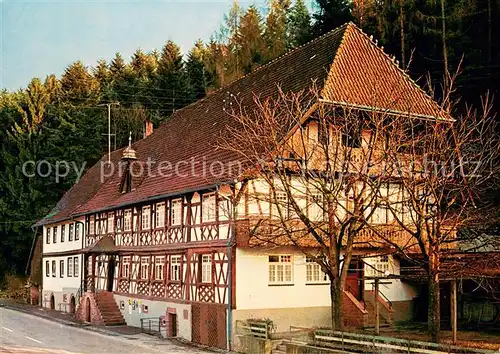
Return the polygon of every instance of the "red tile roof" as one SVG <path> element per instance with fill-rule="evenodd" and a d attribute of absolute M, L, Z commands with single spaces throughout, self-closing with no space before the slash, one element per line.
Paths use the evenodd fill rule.
<path fill-rule="evenodd" d="M 406 111 L 425 116 L 437 116 L 438 106 L 379 48 L 360 30 L 354 24 L 349 23 L 283 55 L 231 84 L 178 111 L 148 137 L 133 144 L 138 158 L 134 171 L 141 167 L 147 170 L 148 160 L 152 162 L 151 175 L 134 179 L 134 190 L 122 194 L 119 189 L 122 176 L 117 171 L 101 184 L 100 179 L 101 161 L 92 167 L 78 183 L 68 191 L 58 204 L 55 215 L 43 222 L 134 203 L 162 196 L 180 194 L 192 190 L 198 190 L 234 179 L 237 175 L 232 171 L 223 171 L 218 175 L 214 173 L 203 174 L 204 167 L 215 161 L 215 167 L 237 160 L 233 153 L 217 148 L 218 138 L 235 122 L 224 110 L 229 108 L 235 97 L 246 107 L 251 107 L 255 97 L 270 97 L 278 95 L 278 86 L 285 92 L 296 92 L 308 88 L 314 83 L 320 87 L 325 87 L 324 98 L 339 103 L 348 103 L 381 109 Z M 159 176 L 160 163 L 180 164 L 177 174 Z M 112 161 L 116 165 L 121 157 L 121 150 L 112 153 Z M 194 168 L 189 164 L 195 160 Z"/>

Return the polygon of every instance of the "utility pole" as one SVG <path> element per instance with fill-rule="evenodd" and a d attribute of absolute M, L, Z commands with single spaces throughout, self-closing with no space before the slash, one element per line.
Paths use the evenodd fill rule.
<path fill-rule="evenodd" d="M 111 161 L 110 157 L 111 153 L 111 136 L 114 135 L 116 136 L 116 134 L 111 134 L 111 105 L 115 105 L 118 106 L 121 104 L 118 102 L 113 102 L 111 103 L 100 104 L 97 106 L 107 106 L 108 110 L 108 134 L 103 134 L 108 136 L 108 162 L 110 165 Z"/>

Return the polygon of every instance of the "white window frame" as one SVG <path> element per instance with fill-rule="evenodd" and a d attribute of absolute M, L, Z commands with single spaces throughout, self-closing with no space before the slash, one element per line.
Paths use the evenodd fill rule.
<path fill-rule="evenodd" d="M 89 235 L 94 235 L 95 233 L 95 220 L 94 216 L 91 216 L 89 219 Z"/>
<path fill-rule="evenodd" d="M 180 255 L 173 255 L 171 256 L 170 257 L 170 281 L 181 281 L 181 259 L 182 259 Z"/>
<path fill-rule="evenodd" d="M 143 280 L 149 280 L 149 267 L 150 257 L 141 257 L 140 262 L 140 279 Z"/>
<path fill-rule="evenodd" d="M 132 210 L 130 209 L 128 209 L 124 211 L 124 223 L 123 228 L 125 232 L 131 231 L 132 227 Z"/>
<path fill-rule="evenodd" d="M 56 226 L 53 227 L 52 238 L 52 243 L 57 243 L 58 229 L 58 227 Z"/>
<path fill-rule="evenodd" d="M 122 259 L 121 277 L 124 278 L 129 278 L 130 272 L 131 257 L 129 256 L 124 256 Z"/>
<path fill-rule="evenodd" d="M 52 260 L 52 277 L 56 277 L 56 261 L 54 260 Z"/>
<path fill-rule="evenodd" d="M 73 241 L 74 237 L 74 223 L 70 223 L 68 229 L 69 229 L 68 232 L 68 242 L 69 242 Z"/>
<path fill-rule="evenodd" d="M 50 244 L 51 242 L 51 227 L 46 227 L 46 244 Z"/>
<path fill-rule="evenodd" d="M 108 213 L 107 220 L 107 232 L 109 233 L 113 233 L 114 231 L 114 222 L 115 220 L 114 213 Z"/>
<path fill-rule="evenodd" d="M 80 229 L 80 224 L 81 223 L 77 222 L 75 224 L 75 242 L 77 239 L 78 241 L 80 237 L 80 233 L 81 227 Z"/>
<path fill-rule="evenodd" d="M 289 199 L 287 193 L 283 191 L 276 191 L 275 194 L 275 200 L 273 201 L 272 216 L 275 218 L 280 218 L 280 214 L 278 210 L 281 210 L 282 214 L 284 218 L 288 219 L 290 215 L 289 211 Z"/>
<path fill-rule="evenodd" d="M 293 256 L 288 254 L 281 254 L 277 255 L 268 255 L 268 281 L 270 285 L 286 285 L 293 284 Z"/>
<path fill-rule="evenodd" d="M 142 206 L 141 219 L 141 229 L 144 230 L 150 230 L 151 226 L 151 207 L 149 206 L 144 206 L 143 208 Z"/>
<path fill-rule="evenodd" d="M 216 217 L 216 197 L 215 193 L 210 193 L 206 194 L 202 194 L 202 221 L 204 222 L 208 222 L 215 221 Z"/>
<path fill-rule="evenodd" d="M 182 199 L 173 199 L 171 203 L 171 225 L 181 225 L 182 223 Z"/>
<path fill-rule="evenodd" d="M 211 283 L 212 281 L 212 254 L 204 254 L 202 255 L 201 256 L 201 282 L 204 283 Z"/>
<path fill-rule="evenodd" d="M 45 272 L 46 277 L 50 277 L 50 261 L 46 260 L 45 267 L 46 267 Z"/>
<path fill-rule="evenodd" d="M 79 267 L 79 258 L 80 257 L 77 256 L 73 257 L 73 275 L 74 277 L 78 277 Z"/>
<path fill-rule="evenodd" d="M 74 271 L 73 270 L 73 257 L 68 257 L 67 260 L 67 271 L 68 277 L 72 277 Z"/>
<path fill-rule="evenodd" d="M 373 260 L 367 268 L 368 268 L 368 275 L 375 277 L 385 277 L 385 273 L 391 271 L 391 261 L 389 255 L 383 255 L 372 258 L 372 260 Z"/>
<path fill-rule="evenodd" d="M 155 256 L 154 271 L 154 279 L 157 280 L 163 280 L 164 278 L 164 272 L 165 256 Z"/>
<path fill-rule="evenodd" d="M 63 259 L 59 261 L 60 271 L 60 278 L 64 278 L 64 261 Z"/>
<path fill-rule="evenodd" d="M 314 284 L 318 283 L 320 284 L 329 283 L 328 277 L 326 273 L 322 270 L 320 265 L 311 258 L 307 257 L 306 258 L 306 283 L 314 283 Z"/>
<path fill-rule="evenodd" d="M 158 203 L 157 205 L 156 203 L 155 218 L 155 227 L 157 228 L 161 228 L 165 226 L 165 203 Z"/>
<path fill-rule="evenodd" d="M 64 243 L 65 241 L 65 232 L 66 226 L 67 225 L 63 224 L 61 226 L 61 233 L 60 231 L 61 237 L 61 243 Z"/>
<path fill-rule="evenodd" d="M 309 208 L 308 212 L 309 212 L 308 218 L 313 221 L 322 221 L 325 219 L 324 206 L 324 201 L 323 194 L 319 193 L 311 193 L 309 196 L 310 200 L 309 201 Z"/>

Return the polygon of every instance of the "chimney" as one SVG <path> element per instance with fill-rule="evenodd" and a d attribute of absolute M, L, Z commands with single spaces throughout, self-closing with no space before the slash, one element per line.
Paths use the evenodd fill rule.
<path fill-rule="evenodd" d="M 144 121 L 144 138 L 145 138 L 149 136 L 153 133 L 153 124 L 151 120 L 148 119 Z"/>

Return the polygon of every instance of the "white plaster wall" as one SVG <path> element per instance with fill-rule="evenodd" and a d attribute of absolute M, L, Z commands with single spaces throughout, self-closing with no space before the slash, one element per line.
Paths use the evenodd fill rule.
<path fill-rule="evenodd" d="M 280 250 L 270 250 L 244 249 L 237 248 L 236 253 L 236 306 L 237 310 L 250 309 L 273 308 L 283 308 L 323 306 L 330 306 L 329 289 L 329 284 L 322 284 L 306 285 L 306 261 L 305 256 L 301 253 L 284 249 Z M 269 285 L 268 280 L 268 258 L 269 254 L 289 254 L 293 255 L 292 259 L 293 285 Z"/>
<path fill-rule="evenodd" d="M 67 261 L 70 256 L 65 256 L 53 257 L 43 257 L 42 265 L 43 277 L 43 291 L 66 292 L 66 289 L 74 289 L 78 290 L 81 284 L 82 264 L 83 256 L 78 254 L 71 256 L 72 257 L 78 257 L 79 263 L 78 276 L 76 277 L 72 276 L 68 278 L 67 269 Z M 60 278 L 60 262 L 62 259 L 64 262 L 64 277 Z M 56 261 L 56 272 L 55 277 L 52 276 L 52 261 Z M 50 262 L 49 263 L 49 277 L 46 276 L 46 261 Z"/>
<path fill-rule="evenodd" d="M 166 316 L 168 308 L 175 308 L 176 310 L 178 325 L 178 337 L 191 341 L 192 337 L 191 322 L 191 304 L 185 304 L 162 301 L 157 301 L 141 299 L 133 297 L 129 297 L 120 295 L 114 295 L 114 298 L 128 326 L 141 327 L 141 318 L 158 318 L 161 316 Z M 164 337 L 166 334 L 166 328 L 162 326 L 161 331 Z M 144 313 L 142 309 L 144 305 L 148 307 L 148 312 Z M 187 318 L 184 318 L 184 311 L 187 310 Z M 124 308 L 121 305 L 123 302 Z"/>
<path fill-rule="evenodd" d="M 418 295 L 418 291 L 416 287 L 400 280 L 401 279 L 381 279 L 379 289 L 391 302 L 412 300 L 414 298 Z M 389 273 L 393 275 L 400 275 L 400 264 L 399 260 L 391 255 L 389 255 Z M 373 280 L 365 280 L 365 290 L 373 290 Z M 376 258 L 363 258 L 364 262 L 368 264 L 373 264 Z M 365 264 L 365 274 L 369 272 L 370 267 Z"/>
<path fill-rule="evenodd" d="M 62 252 L 67 251 L 78 250 L 82 248 L 82 240 L 84 240 L 85 234 L 83 221 L 84 223 L 84 217 L 79 218 L 74 220 L 68 220 L 58 223 L 49 224 L 43 226 L 43 254 L 55 252 Z M 76 224 L 76 222 L 80 222 L 80 236 L 78 240 L 75 240 L 75 230 L 76 226 L 73 226 L 73 241 L 69 241 L 69 224 Z M 53 244 L 53 232 L 56 225 L 57 227 L 57 242 Z M 65 226 L 65 238 L 64 242 L 61 242 L 61 228 Z M 47 243 L 47 228 L 50 228 L 50 243 Z"/>

